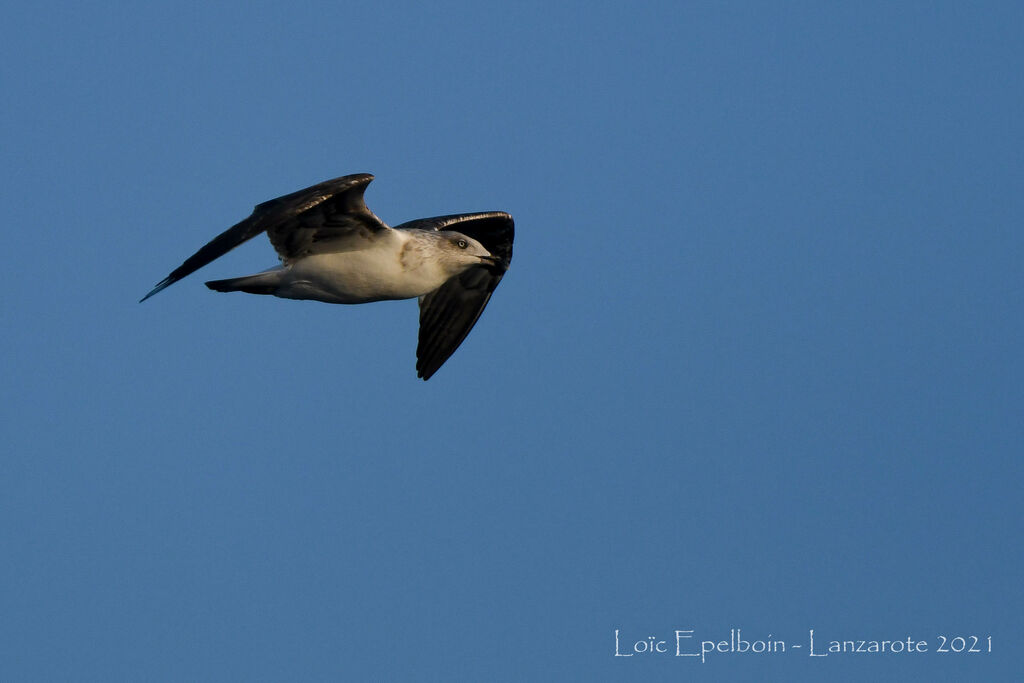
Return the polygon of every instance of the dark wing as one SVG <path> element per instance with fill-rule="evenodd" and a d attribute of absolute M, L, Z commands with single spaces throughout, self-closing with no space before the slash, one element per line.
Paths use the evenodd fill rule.
<path fill-rule="evenodd" d="M 363 195 L 367 186 L 375 177 L 370 174 L 355 174 L 329 180 L 307 188 L 257 205 L 250 216 L 227 230 L 210 241 L 153 288 L 141 302 L 263 232 L 267 232 L 276 251 L 284 262 L 313 252 L 354 235 L 368 236 L 387 227 L 365 205 Z"/>
<path fill-rule="evenodd" d="M 400 225 L 395 229 L 446 230 L 458 231 L 480 242 L 491 254 L 499 259 L 498 263 L 474 266 L 448 281 L 438 289 L 420 298 L 420 322 L 417 355 L 417 373 L 425 380 L 429 379 L 454 352 L 466 337 L 477 321 L 510 264 L 514 237 L 514 222 L 509 214 L 501 212 L 463 214 L 421 219 Z"/>

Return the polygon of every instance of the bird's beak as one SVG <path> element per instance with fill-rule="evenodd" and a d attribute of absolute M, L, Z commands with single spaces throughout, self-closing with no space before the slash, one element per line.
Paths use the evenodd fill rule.
<path fill-rule="evenodd" d="M 478 256 L 478 258 L 485 262 L 497 265 L 502 261 L 499 257 L 488 255 L 486 256 Z"/>

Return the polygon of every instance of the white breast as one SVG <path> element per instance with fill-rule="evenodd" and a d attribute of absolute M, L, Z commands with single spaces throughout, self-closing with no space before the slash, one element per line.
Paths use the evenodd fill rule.
<path fill-rule="evenodd" d="M 382 300 L 415 298 L 435 290 L 447 280 L 449 275 L 437 261 L 406 247 L 410 237 L 406 232 L 389 230 L 387 235 L 368 243 L 366 249 L 310 255 L 298 260 L 288 267 L 275 296 L 296 299 L 310 299 L 333 303 L 355 304 Z"/>

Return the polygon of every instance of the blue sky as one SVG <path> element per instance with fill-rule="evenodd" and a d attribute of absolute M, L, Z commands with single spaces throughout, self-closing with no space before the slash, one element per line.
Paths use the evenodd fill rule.
<path fill-rule="evenodd" d="M 3 273 L 3 416 L 0 432 L 0 678 L 7 680 L 553 680 L 1010 680 L 1020 671 L 1022 367 L 1024 12 L 1018 3 L 428 3 L 93 3 L 11 6 L 0 29 L 2 192 L 9 254 Z M 366 202 L 389 224 L 446 213 L 501 209 L 517 218 L 513 266 L 462 349 L 427 384 L 415 379 L 416 303 L 347 307 L 209 292 L 201 283 L 273 266 L 273 249 L 260 237 L 140 306 L 136 301 L 185 257 L 263 201 L 333 176 L 374 172 Z M 625 654 L 641 639 L 729 640 L 730 634 L 788 643 L 784 654 L 719 653 L 706 660 L 658 654 L 615 657 L 615 630 Z M 928 653 L 808 655 L 810 628 L 821 651 L 830 640 L 925 640 Z M 954 637 L 992 637 L 992 653 L 937 652 Z"/>

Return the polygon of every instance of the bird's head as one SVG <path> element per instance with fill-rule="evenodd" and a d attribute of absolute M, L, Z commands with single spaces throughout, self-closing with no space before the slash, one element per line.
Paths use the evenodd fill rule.
<path fill-rule="evenodd" d="M 478 241 L 464 234 L 453 231 L 441 231 L 436 233 L 448 266 L 454 271 L 461 272 L 474 265 L 497 265 L 501 260 L 494 256 Z"/>

